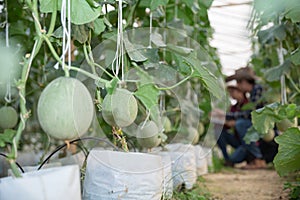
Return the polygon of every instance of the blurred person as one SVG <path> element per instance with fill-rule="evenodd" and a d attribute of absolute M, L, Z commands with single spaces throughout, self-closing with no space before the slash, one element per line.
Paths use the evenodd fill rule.
<path fill-rule="evenodd" d="M 225 161 L 224 165 L 227 166 L 233 166 L 234 163 L 244 159 L 246 157 L 245 154 L 246 152 L 239 151 L 234 153 L 231 157 L 229 155 L 227 151 L 227 145 L 229 145 L 235 149 L 242 145 L 241 139 L 237 133 L 235 129 L 235 126 L 236 120 L 232 117 L 227 116 L 226 119 L 225 123 L 220 135 L 218 136 L 217 143 L 222 152 Z M 227 85 L 227 90 L 231 98 L 237 102 L 231 106 L 230 107 L 229 112 L 232 113 L 240 111 L 242 111 L 243 106 L 247 104 L 248 100 L 245 94 L 240 89 L 233 85 L 229 85 L 228 87 Z"/>
<path fill-rule="evenodd" d="M 248 95 L 249 104 L 253 107 L 246 110 L 242 110 L 234 112 L 230 112 L 224 113 L 223 111 L 216 109 L 212 112 L 213 115 L 221 117 L 226 117 L 226 119 L 231 119 L 235 120 L 234 128 L 240 140 L 241 144 L 230 157 L 229 160 L 234 163 L 238 163 L 244 161 L 249 153 L 252 157 L 251 162 L 245 166 L 245 169 L 257 169 L 266 167 L 266 163 L 259 147 L 256 142 L 251 142 L 250 144 L 246 144 L 243 138 L 246 134 L 248 129 L 252 126 L 251 117 L 251 113 L 252 111 L 263 107 L 262 96 L 263 91 L 262 86 L 256 83 L 256 77 L 253 70 L 249 67 L 245 67 L 239 69 L 235 71 L 235 74 L 226 78 L 226 83 L 233 80 L 237 80 L 237 88 L 244 93 Z"/>

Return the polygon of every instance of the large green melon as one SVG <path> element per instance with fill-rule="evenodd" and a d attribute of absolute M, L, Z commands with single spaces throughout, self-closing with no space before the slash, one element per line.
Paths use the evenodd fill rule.
<path fill-rule="evenodd" d="M 142 122 L 138 127 L 137 135 L 136 135 L 138 143 L 143 147 L 146 148 L 152 148 L 158 146 L 161 142 L 161 138 L 159 134 L 159 130 L 157 125 L 152 121 L 147 121 L 146 123 Z"/>
<path fill-rule="evenodd" d="M 55 138 L 64 140 L 68 140 L 80 137 L 88 130 L 93 119 L 94 113 L 94 108 L 93 101 L 89 92 L 85 86 L 78 80 L 74 78 L 61 77 L 52 81 L 44 90 L 41 94 L 39 99 L 37 111 L 38 111 L 38 118 L 41 126 L 46 133 Z"/>
<path fill-rule="evenodd" d="M 126 127 L 133 123 L 136 118 L 138 110 L 138 107 L 137 102 L 135 98 L 131 92 L 125 89 L 118 88 L 113 92 L 112 96 L 111 94 L 107 94 L 104 99 L 103 101 L 102 108 L 102 114 L 105 121 L 111 126 Z"/>
<path fill-rule="evenodd" d="M 14 108 L 9 106 L 5 106 L 0 109 L 0 127 L 4 129 L 9 129 L 15 127 L 18 121 L 18 114 Z"/>

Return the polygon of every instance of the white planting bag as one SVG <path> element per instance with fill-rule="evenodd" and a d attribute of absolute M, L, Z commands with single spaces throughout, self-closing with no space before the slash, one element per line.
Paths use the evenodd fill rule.
<path fill-rule="evenodd" d="M 197 175 L 200 176 L 208 173 L 208 168 L 207 159 L 205 155 L 205 153 L 203 147 L 199 145 L 195 145 L 194 150 L 195 148 L 196 161 Z"/>
<path fill-rule="evenodd" d="M 163 199 L 170 199 L 172 198 L 173 190 L 173 183 L 172 166 L 172 162 L 169 152 L 164 152 L 157 149 L 159 148 L 156 148 L 157 152 L 155 151 L 151 153 L 161 156 L 162 160 L 163 168 L 164 181 L 163 179 Z"/>
<path fill-rule="evenodd" d="M 83 189 L 83 199 L 88 200 L 112 200 L 110 199 L 134 200 L 138 199 L 145 200 L 160 200 L 162 196 L 163 184 L 163 168 L 162 161 L 160 156 L 141 153 L 108 151 L 102 150 L 92 150 L 89 155 L 87 161 L 86 171 Z"/>
<path fill-rule="evenodd" d="M 213 167 L 213 160 L 212 149 L 207 147 L 202 147 L 204 151 L 203 150 L 204 155 L 206 158 L 208 167 Z"/>
<path fill-rule="evenodd" d="M 39 170 L 41 171 L 34 171 L 22 174 L 22 178 L 7 177 L 0 179 L 0 200 L 13 200 L 17 199 L 28 200 L 81 200 L 80 174 L 79 169 L 77 165 L 73 165 L 71 166 L 59 167 L 44 169 Z"/>
<path fill-rule="evenodd" d="M 174 186 L 175 188 L 183 184 L 184 184 L 186 189 L 191 189 L 196 182 L 197 178 L 196 165 L 196 160 L 194 147 L 193 145 L 176 143 L 178 144 L 170 144 L 166 145 L 166 147 L 172 160 L 172 170 L 173 180 Z"/>

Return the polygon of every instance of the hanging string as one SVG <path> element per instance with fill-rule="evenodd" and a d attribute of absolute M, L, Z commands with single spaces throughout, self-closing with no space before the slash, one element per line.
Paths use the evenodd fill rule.
<path fill-rule="evenodd" d="M 283 73 L 280 78 L 281 86 L 281 101 L 282 105 L 286 104 L 287 102 L 286 85 L 285 79 L 285 75 Z M 277 51 L 279 62 L 280 66 L 281 65 L 284 63 L 284 59 L 282 43 L 280 41 L 280 45 L 278 49 L 277 47 Z"/>
<path fill-rule="evenodd" d="M 124 51 L 123 26 L 123 19 L 122 14 L 123 16 L 122 9 L 122 0 L 119 0 L 118 7 L 118 20 L 117 39 L 117 44 L 115 57 L 112 63 L 112 70 L 115 76 L 118 77 L 120 69 L 121 67 L 121 79 L 123 83 L 125 79 L 124 76 Z"/>
<path fill-rule="evenodd" d="M 152 26 L 153 28 L 152 24 L 153 19 L 152 15 L 153 17 L 152 12 L 150 12 L 150 20 L 149 35 L 149 44 L 148 48 L 152 48 Z"/>
<path fill-rule="evenodd" d="M 62 52 L 61 58 L 63 63 L 62 69 L 63 68 L 65 71 L 65 57 L 68 52 L 68 70 L 70 69 L 71 63 L 71 7 L 70 0 L 66 1 L 67 0 L 62 0 L 61 13 L 61 21 L 63 33 Z M 68 16 L 67 18 L 67 14 L 68 12 Z M 68 17 L 68 21 L 67 23 L 67 19 Z"/>
<path fill-rule="evenodd" d="M 5 31 L 6 47 L 9 47 L 9 31 L 8 14 L 8 9 L 7 0 L 5 0 Z M 7 103 L 11 103 L 12 99 L 11 94 L 11 71 L 9 71 L 8 77 L 8 81 L 6 87 L 6 93 L 5 98 L 4 98 Z"/>

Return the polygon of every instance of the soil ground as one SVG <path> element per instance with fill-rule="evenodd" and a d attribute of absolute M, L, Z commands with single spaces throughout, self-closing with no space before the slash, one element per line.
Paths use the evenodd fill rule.
<path fill-rule="evenodd" d="M 288 191 L 283 191 L 283 185 L 285 181 L 279 177 L 275 170 L 271 169 L 250 170 L 234 169 L 224 169 L 217 173 L 210 173 L 203 176 L 205 181 L 197 184 L 203 184 L 207 189 L 211 195 L 211 200 L 273 200 L 288 199 Z"/>

